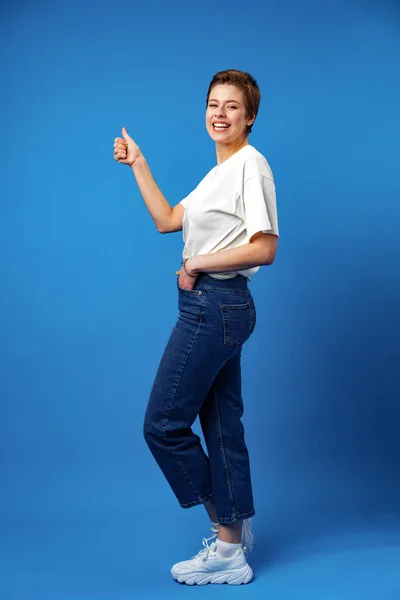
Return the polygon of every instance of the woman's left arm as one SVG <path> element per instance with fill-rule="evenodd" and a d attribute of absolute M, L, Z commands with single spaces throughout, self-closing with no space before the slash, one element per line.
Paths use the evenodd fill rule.
<path fill-rule="evenodd" d="M 189 272 L 193 274 L 197 274 L 201 272 L 214 273 L 240 271 L 263 265 L 271 265 L 274 261 L 278 245 L 278 236 L 273 234 L 266 234 L 260 231 L 252 236 L 250 242 L 241 246 L 208 254 L 195 256 L 188 259 L 186 263 L 186 267 Z"/>

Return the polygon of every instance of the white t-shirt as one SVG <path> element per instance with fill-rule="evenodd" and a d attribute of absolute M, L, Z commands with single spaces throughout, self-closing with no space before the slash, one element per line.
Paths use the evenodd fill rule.
<path fill-rule="evenodd" d="M 210 170 L 193 191 L 180 202 L 185 208 L 182 226 L 184 246 L 182 255 L 183 259 L 202 254 L 212 253 L 246 244 L 254 234 L 261 231 L 279 236 L 274 179 L 270 166 L 264 156 L 251 145 L 246 145 L 219 165 Z M 261 267 L 257 266 L 243 271 L 216 273 L 209 273 L 209 275 L 218 279 L 233 278 L 239 273 L 247 277 L 254 275 Z"/>

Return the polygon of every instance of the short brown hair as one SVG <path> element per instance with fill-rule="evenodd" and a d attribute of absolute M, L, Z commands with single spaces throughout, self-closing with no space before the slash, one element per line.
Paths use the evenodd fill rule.
<path fill-rule="evenodd" d="M 261 98 L 260 90 L 256 80 L 249 73 L 233 69 L 222 71 L 215 74 L 212 79 L 207 92 L 206 106 L 208 106 L 209 97 L 212 89 L 215 85 L 224 84 L 228 84 L 233 85 L 242 90 L 244 96 L 247 115 L 248 117 L 257 116 L 258 111 Z M 252 125 L 246 127 L 249 134 L 252 129 Z"/>

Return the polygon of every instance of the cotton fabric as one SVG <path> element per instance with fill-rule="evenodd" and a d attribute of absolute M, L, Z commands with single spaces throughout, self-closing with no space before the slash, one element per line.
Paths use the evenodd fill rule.
<path fill-rule="evenodd" d="M 185 208 L 182 226 L 184 246 L 182 254 L 183 259 L 237 247 L 249 243 L 252 236 L 259 231 L 279 236 L 275 186 L 272 171 L 265 157 L 251 145 L 246 145 L 219 165 L 210 170 L 193 191 L 180 202 Z M 261 268 L 257 266 L 250 269 L 232 272 L 208 273 L 212 277 L 218 279 L 234 278 L 238 273 L 249 278 Z"/>

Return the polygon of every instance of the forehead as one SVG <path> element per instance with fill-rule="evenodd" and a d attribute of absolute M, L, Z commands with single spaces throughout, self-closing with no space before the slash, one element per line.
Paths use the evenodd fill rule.
<path fill-rule="evenodd" d="M 211 89 L 209 99 L 216 99 L 222 102 L 229 100 L 236 100 L 239 102 L 243 102 L 243 93 L 240 89 L 233 85 L 229 84 L 217 84 Z"/>

